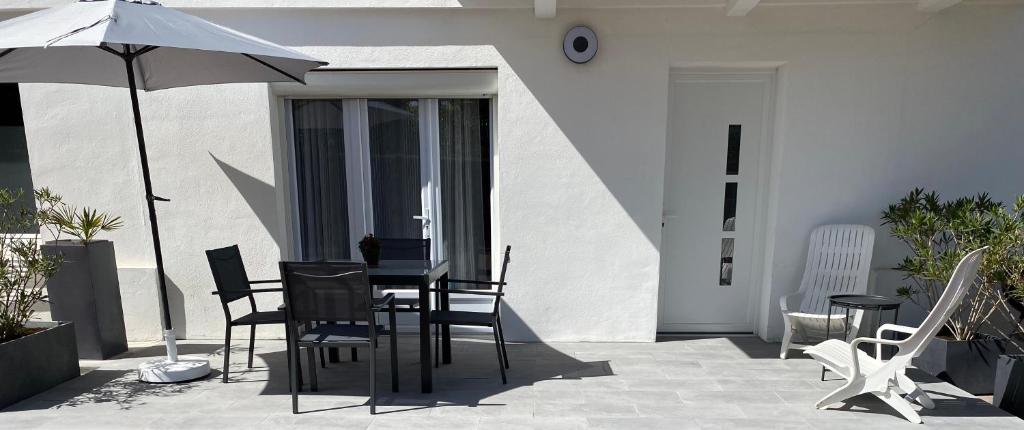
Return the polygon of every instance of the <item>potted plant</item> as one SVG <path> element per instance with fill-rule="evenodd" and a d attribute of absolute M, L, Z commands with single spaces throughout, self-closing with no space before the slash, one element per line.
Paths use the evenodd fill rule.
<path fill-rule="evenodd" d="M 104 359 L 127 351 L 127 340 L 113 243 L 107 240 L 97 240 L 98 233 L 116 230 L 122 226 L 121 219 L 86 207 L 79 209 L 61 202 L 50 213 L 51 222 L 59 232 L 75 238 L 67 240 L 55 240 L 44 243 L 41 247 L 44 255 L 59 256 L 64 260 L 61 269 L 47 282 L 47 286 L 52 318 L 63 321 L 73 321 L 75 325 L 79 357 L 87 359 Z"/>
<path fill-rule="evenodd" d="M 380 241 L 371 233 L 363 237 L 358 243 L 358 247 L 366 263 L 370 266 L 375 266 L 379 264 L 381 249 Z"/>
<path fill-rule="evenodd" d="M 914 362 L 916 366 L 973 394 L 992 394 L 997 359 L 1016 335 L 1022 332 L 1021 322 L 1014 317 L 1012 292 L 1014 285 L 1019 285 L 1021 261 L 1020 250 L 1022 229 L 1020 216 L 1024 208 L 1024 197 L 1018 198 L 1013 208 L 1009 209 L 984 194 L 943 202 L 937 193 L 915 189 L 900 201 L 888 207 L 882 214 L 883 225 L 888 225 L 892 235 L 905 243 L 912 252 L 895 268 L 903 273 L 908 284 L 898 289 L 898 294 L 929 311 L 938 299 L 957 263 L 966 253 L 983 246 L 989 246 L 973 288 L 939 333 L 936 338 Z"/>
<path fill-rule="evenodd" d="M 48 322 L 30 321 L 37 305 L 45 299 L 45 282 L 56 274 L 62 263 L 60 255 L 45 255 L 40 251 L 37 234 L 43 230 L 53 232 L 50 215 L 54 207 L 60 205 L 60 198 L 44 188 L 35 192 L 36 208 L 19 207 L 23 192 L 0 189 L 0 382 L 0 409 L 53 387 L 80 375 L 73 323 L 69 322 Z"/>

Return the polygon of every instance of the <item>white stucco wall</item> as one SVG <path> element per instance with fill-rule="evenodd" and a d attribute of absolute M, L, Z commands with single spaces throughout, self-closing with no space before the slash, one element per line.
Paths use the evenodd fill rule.
<path fill-rule="evenodd" d="M 876 224 L 880 209 L 914 186 L 932 187 L 950 196 L 985 190 L 1002 199 L 1021 191 L 1024 148 L 1016 139 L 1024 129 L 1019 117 L 1024 110 L 1024 62 L 1018 47 L 1024 45 L 1024 7 L 962 5 L 937 15 L 922 14 L 906 4 L 758 8 L 746 18 L 727 18 L 718 8 L 563 10 L 553 20 L 537 20 L 529 9 L 189 10 L 204 17 L 313 54 L 343 68 L 497 67 L 499 80 L 496 114 L 500 231 L 497 243 L 514 245 L 505 329 L 511 339 L 649 341 L 655 337 L 668 78 L 671 66 L 781 64 L 776 131 L 776 160 L 769 229 L 767 289 L 759 332 L 776 339 L 781 329 L 776 297 L 797 288 L 810 228 L 831 221 Z M 156 193 L 173 201 L 158 205 L 178 325 L 189 338 L 222 337 L 223 320 L 202 250 L 239 242 L 253 278 L 273 278 L 285 229 L 276 206 L 270 93 L 266 85 L 254 84 L 168 90 L 142 95 L 142 105 Z M 72 202 L 100 207 L 125 216 L 128 227 L 112 234 L 123 269 L 153 266 L 126 90 L 63 85 L 22 85 L 22 95 L 34 183 L 59 189 Z M 153 280 L 136 272 L 122 278 L 129 332 L 133 338 L 153 337 L 158 323 Z M 582 22 L 596 29 L 602 47 L 593 63 L 577 67 L 563 58 L 559 45 L 565 29 Z M 902 251 L 880 229 L 874 267 L 890 267 Z"/>

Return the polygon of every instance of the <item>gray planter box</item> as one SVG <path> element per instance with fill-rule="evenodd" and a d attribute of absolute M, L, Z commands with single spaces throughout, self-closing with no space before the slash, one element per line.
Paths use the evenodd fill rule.
<path fill-rule="evenodd" d="M 46 327 L 41 331 L 4 343 L 0 343 L 0 409 L 49 389 L 80 375 L 80 371 L 75 343 L 75 331 L 72 322 L 49 322 L 33 324 L 37 327 Z"/>
<path fill-rule="evenodd" d="M 1001 355 L 998 360 L 994 383 L 993 404 L 998 407 L 1018 417 L 1024 417 L 1024 355 Z"/>
<path fill-rule="evenodd" d="M 993 393 L 997 362 L 999 356 L 1005 352 L 1004 341 L 997 339 L 986 339 L 967 341 L 957 341 L 936 337 L 913 362 L 915 366 L 974 395 L 985 395 Z"/>
<path fill-rule="evenodd" d="M 94 241 L 86 245 L 79 241 L 51 241 L 42 245 L 42 252 L 47 255 L 63 254 L 65 260 L 58 273 L 46 282 L 52 320 L 74 322 L 78 346 L 78 356 L 84 359 L 104 359 L 127 351 L 127 341 L 113 243 L 109 241 Z"/>

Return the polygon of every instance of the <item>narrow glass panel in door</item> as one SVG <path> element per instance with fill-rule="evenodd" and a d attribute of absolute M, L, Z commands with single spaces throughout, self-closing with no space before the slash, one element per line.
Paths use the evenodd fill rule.
<path fill-rule="evenodd" d="M 293 100 L 291 106 L 296 181 L 299 251 L 301 258 L 309 260 L 328 259 L 347 259 L 351 257 L 350 249 L 349 214 L 346 180 L 346 160 L 344 136 L 342 100 Z"/>
<path fill-rule="evenodd" d="M 422 215 L 421 180 L 419 101 L 415 99 L 372 99 L 367 101 L 367 109 L 373 216 L 373 232 L 377 237 L 394 238 L 424 238 L 424 223 L 418 217 Z"/>
<path fill-rule="evenodd" d="M 473 99 L 440 99 L 438 103 L 439 139 L 439 153 L 440 163 L 442 237 L 444 254 L 451 263 L 451 278 L 487 280 L 491 276 L 490 207 L 490 125 L 489 100 Z"/>

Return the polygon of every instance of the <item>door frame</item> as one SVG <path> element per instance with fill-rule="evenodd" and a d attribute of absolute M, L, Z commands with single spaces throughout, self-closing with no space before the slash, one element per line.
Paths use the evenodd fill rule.
<path fill-rule="evenodd" d="M 752 233 L 752 252 L 748 278 L 752 284 L 749 292 L 747 312 L 753 334 L 760 334 L 763 323 L 762 313 L 767 313 L 763 298 L 766 293 L 770 294 L 770 280 L 765 276 L 771 254 L 768 249 L 769 215 L 773 205 L 773 190 L 777 175 L 773 166 L 776 158 L 775 129 L 778 85 L 782 67 L 772 65 L 767 67 L 673 67 L 670 71 L 667 85 L 665 158 L 667 162 L 672 141 L 672 86 L 678 82 L 760 82 L 766 84 L 762 110 L 761 145 L 759 152 L 757 185 L 755 193 L 754 225 Z M 665 268 L 659 263 L 659 288 L 656 324 L 658 333 L 681 333 L 672 331 L 663 331 L 662 319 L 665 306 L 663 282 Z M 663 192 L 662 209 L 666 205 Z M 662 236 L 660 246 L 666 246 Z"/>

